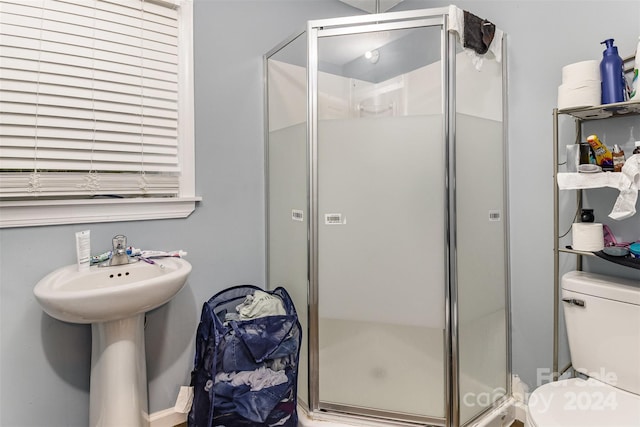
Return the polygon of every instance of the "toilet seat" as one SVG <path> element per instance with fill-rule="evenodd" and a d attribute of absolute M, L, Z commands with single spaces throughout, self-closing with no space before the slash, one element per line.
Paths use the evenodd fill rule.
<path fill-rule="evenodd" d="M 529 397 L 527 420 L 527 427 L 606 427 L 610 426 L 621 427 L 640 427 L 640 396 L 621 390 L 591 378 L 585 380 L 578 378 L 572 378 L 546 384 L 537 388 Z"/>

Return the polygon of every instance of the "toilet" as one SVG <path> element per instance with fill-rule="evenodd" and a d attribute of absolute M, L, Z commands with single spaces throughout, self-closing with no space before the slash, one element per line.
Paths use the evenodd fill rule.
<path fill-rule="evenodd" d="M 538 387 L 529 397 L 526 427 L 640 427 L 640 281 L 632 280 L 579 271 L 571 271 L 562 276 L 562 295 L 567 333 L 573 368 L 579 373 L 578 377 L 556 381 Z"/>

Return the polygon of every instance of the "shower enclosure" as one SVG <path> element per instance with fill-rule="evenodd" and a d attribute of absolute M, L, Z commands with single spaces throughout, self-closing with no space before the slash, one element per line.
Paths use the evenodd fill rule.
<path fill-rule="evenodd" d="M 448 8 L 308 21 L 306 29 L 286 40 L 265 55 L 267 227 L 267 287 L 285 286 L 294 299 L 305 335 L 301 352 L 298 392 L 300 404 L 312 414 L 329 413 L 432 425 L 465 426 L 509 397 L 510 387 L 506 178 L 504 63 L 489 54 L 478 68 L 449 28 Z"/>

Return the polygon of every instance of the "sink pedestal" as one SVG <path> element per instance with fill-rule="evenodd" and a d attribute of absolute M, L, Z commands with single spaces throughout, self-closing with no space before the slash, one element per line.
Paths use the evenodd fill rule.
<path fill-rule="evenodd" d="M 90 427 L 145 427 L 149 425 L 144 332 L 144 313 L 127 318 L 92 324 L 92 343 L 90 389 Z"/>

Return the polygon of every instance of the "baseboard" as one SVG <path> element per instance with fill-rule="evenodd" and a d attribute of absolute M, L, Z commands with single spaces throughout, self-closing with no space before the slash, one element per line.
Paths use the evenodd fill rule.
<path fill-rule="evenodd" d="M 174 427 L 186 423 L 188 414 L 184 413 L 176 412 L 173 407 L 167 409 L 152 413 L 149 418 L 150 422 L 150 427 Z"/>
<path fill-rule="evenodd" d="M 516 419 L 524 424 L 526 422 L 527 416 L 527 405 L 522 402 L 517 401 L 514 405 L 515 409 L 515 417 Z"/>

